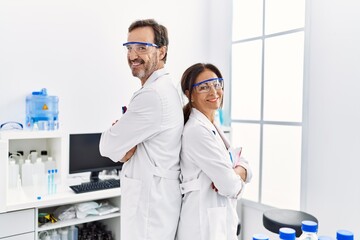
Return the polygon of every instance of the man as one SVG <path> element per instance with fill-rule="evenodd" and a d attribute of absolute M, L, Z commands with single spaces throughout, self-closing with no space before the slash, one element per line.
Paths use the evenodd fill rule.
<path fill-rule="evenodd" d="M 128 30 L 128 42 L 123 44 L 127 50 L 128 63 L 134 76 L 140 79 L 142 87 L 134 93 L 126 112 L 112 127 L 102 134 L 100 142 L 100 151 L 102 155 L 110 158 L 114 161 L 125 161 L 121 173 L 121 239 L 128 240 L 169 240 L 174 239 L 179 219 L 181 204 L 181 198 L 179 176 L 180 170 L 179 161 L 179 154 L 181 146 L 181 136 L 183 128 L 183 118 L 182 107 L 179 95 L 168 74 L 164 67 L 166 61 L 168 46 L 167 29 L 152 19 L 138 20 L 131 24 Z"/>

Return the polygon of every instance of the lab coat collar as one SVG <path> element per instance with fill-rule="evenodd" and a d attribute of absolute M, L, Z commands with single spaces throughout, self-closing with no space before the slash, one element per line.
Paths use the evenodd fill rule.
<path fill-rule="evenodd" d="M 168 75 L 169 74 L 167 70 L 164 68 L 160 68 L 162 69 L 159 69 L 153 72 L 150 76 L 146 81 L 144 85 L 142 86 L 144 87 L 152 83 L 158 79 L 159 78 L 165 75 Z"/>
<path fill-rule="evenodd" d="M 229 150 L 230 144 L 225 135 L 222 131 L 220 126 L 218 126 L 215 122 L 214 124 L 201 112 L 195 108 L 192 108 L 190 118 L 194 118 L 201 122 L 203 124 L 209 129 L 213 132 L 214 136 L 218 134 L 223 142 L 227 150 L 228 148 Z"/>
<path fill-rule="evenodd" d="M 190 118 L 194 118 L 201 122 L 202 123 L 208 128 L 212 130 L 215 135 L 217 131 L 213 123 L 201 112 L 195 108 L 192 108 Z"/>

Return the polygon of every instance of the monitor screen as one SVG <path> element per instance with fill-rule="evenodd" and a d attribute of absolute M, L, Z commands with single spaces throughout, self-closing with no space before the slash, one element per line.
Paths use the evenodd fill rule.
<path fill-rule="evenodd" d="M 110 159 L 106 157 L 100 156 L 99 145 L 101 133 L 82 133 L 80 134 L 70 134 L 69 139 L 69 172 L 70 174 L 86 172 L 91 172 L 90 179 L 92 181 L 97 181 L 99 173 L 104 170 L 110 170 L 114 169 L 121 170 L 122 165 L 123 163 L 118 162 L 114 162 Z"/>

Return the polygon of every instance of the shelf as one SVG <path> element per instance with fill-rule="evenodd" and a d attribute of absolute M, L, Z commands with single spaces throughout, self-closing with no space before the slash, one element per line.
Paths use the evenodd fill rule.
<path fill-rule="evenodd" d="M 85 193 L 76 194 L 66 185 L 60 185 L 56 194 L 50 195 L 45 195 L 41 196 L 41 200 L 38 200 L 33 188 L 29 187 L 27 189 L 13 190 L 8 192 L 7 204 L 6 211 L 12 211 L 19 210 L 29 208 L 42 208 L 60 205 L 64 205 L 68 204 L 81 202 L 99 199 L 103 199 L 107 198 L 118 197 L 121 195 L 121 188 L 116 188 L 110 189 Z"/>
<path fill-rule="evenodd" d="M 29 139 L 48 138 L 54 138 L 61 137 L 63 136 L 63 132 L 59 130 L 49 131 L 40 131 L 20 130 L 12 130 L 14 131 L 8 130 L 10 131 L 0 131 L 0 139 L 25 139 Z"/>
<path fill-rule="evenodd" d="M 107 219 L 113 218 L 120 217 L 120 212 L 114 212 L 116 213 L 112 213 L 100 216 L 89 216 L 82 219 L 74 219 L 62 221 L 59 221 L 55 223 L 48 223 L 39 227 L 38 228 L 38 232 L 40 232 L 55 229 L 66 227 L 73 225 L 77 225 L 89 222 L 98 221 L 102 220 Z"/>

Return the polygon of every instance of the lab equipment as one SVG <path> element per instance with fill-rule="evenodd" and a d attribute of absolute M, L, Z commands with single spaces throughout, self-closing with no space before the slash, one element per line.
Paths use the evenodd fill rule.
<path fill-rule="evenodd" d="M 33 165 L 30 160 L 31 159 L 26 159 L 24 164 L 22 166 L 21 176 L 22 182 L 22 186 L 29 186 L 33 185 L 33 173 L 34 169 Z"/>
<path fill-rule="evenodd" d="M 78 228 L 74 225 L 73 225 L 69 227 L 68 234 L 68 239 L 71 240 L 78 240 Z"/>
<path fill-rule="evenodd" d="M 9 186 L 10 188 L 14 188 L 17 187 L 19 172 L 19 165 L 15 163 L 17 162 L 15 160 L 10 158 L 9 165 Z"/>
<path fill-rule="evenodd" d="M 336 233 L 336 239 L 339 240 L 354 240 L 354 236 L 353 232 L 346 230 L 338 230 Z"/>
<path fill-rule="evenodd" d="M 252 239 L 255 240 L 269 240 L 269 237 L 267 235 L 263 234 L 254 234 Z"/>
<path fill-rule="evenodd" d="M 285 227 L 283 227 L 279 229 L 279 239 L 284 240 L 295 240 L 296 238 L 296 234 L 294 229 Z"/>
<path fill-rule="evenodd" d="M 302 222 L 302 233 L 300 237 L 299 236 L 299 240 L 318 240 L 317 232 L 318 230 L 318 225 L 316 222 L 312 221 L 309 221 L 305 220 L 303 221 Z"/>
<path fill-rule="evenodd" d="M 52 169 L 56 169 L 56 163 L 53 158 L 54 157 L 48 156 L 47 161 L 44 162 L 45 166 L 45 173 L 48 173 L 49 169 L 51 171 Z"/>
<path fill-rule="evenodd" d="M 59 113 L 58 108 L 58 104 L 59 100 L 57 96 L 49 96 L 47 93 L 47 89 L 43 88 L 40 92 L 34 92 L 26 97 L 26 126 L 31 129 L 36 130 L 56 130 L 59 128 L 58 115 Z"/>

